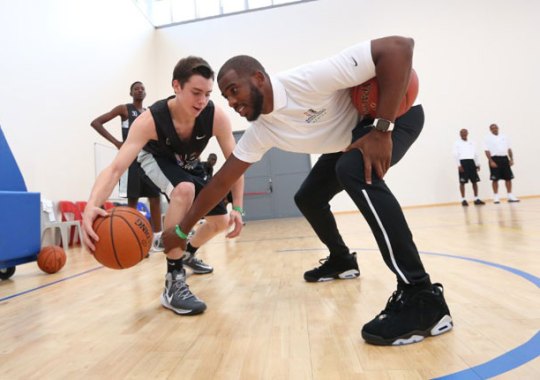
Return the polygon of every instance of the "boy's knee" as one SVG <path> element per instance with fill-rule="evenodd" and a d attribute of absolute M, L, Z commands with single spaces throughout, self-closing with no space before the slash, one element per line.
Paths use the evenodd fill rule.
<path fill-rule="evenodd" d="M 228 215 L 219 215 L 217 216 L 207 217 L 206 223 L 208 223 L 208 227 L 213 229 L 215 233 L 220 232 L 226 230 L 228 227 L 228 222 L 229 220 Z"/>
<path fill-rule="evenodd" d="M 187 182 L 181 182 L 173 189 L 170 195 L 170 200 L 172 201 L 176 201 L 189 199 L 193 200 L 195 196 L 195 188 L 194 184 Z"/>

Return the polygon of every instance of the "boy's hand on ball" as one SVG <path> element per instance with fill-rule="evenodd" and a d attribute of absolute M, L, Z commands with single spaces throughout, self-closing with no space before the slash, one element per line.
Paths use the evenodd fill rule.
<path fill-rule="evenodd" d="M 99 215 L 104 217 L 109 215 L 106 211 L 98 207 L 92 206 L 87 206 L 84 211 L 83 216 L 82 224 L 83 242 L 84 246 L 91 251 L 95 251 L 95 247 L 94 242 L 99 240 L 98 236 L 93 229 L 93 222 Z"/>

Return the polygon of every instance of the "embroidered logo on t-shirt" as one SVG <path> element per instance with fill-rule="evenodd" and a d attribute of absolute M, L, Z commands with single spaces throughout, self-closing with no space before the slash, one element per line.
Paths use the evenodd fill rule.
<path fill-rule="evenodd" d="M 324 107 L 322 110 L 318 111 L 311 109 L 310 109 L 303 113 L 307 116 L 306 121 L 308 123 L 314 123 L 318 121 L 323 117 L 324 117 L 327 112 L 327 111 Z"/>

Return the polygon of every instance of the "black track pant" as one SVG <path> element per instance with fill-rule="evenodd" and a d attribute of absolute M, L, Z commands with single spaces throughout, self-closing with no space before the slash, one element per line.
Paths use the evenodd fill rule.
<path fill-rule="evenodd" d="M 378 179 L 373 171 L 372 178 L 372 186 L 365 183 L 363 155 L 358 149 L 345 153 L 340 152 L 322 155 L 311 171 L 295 196 L 295 202 L 320 239 L 328 248 L 333 258 L 350 252 L 338 230 L 334 216 L 330 209 L 329 201 L 338 193 L 345 190 L 357 206 L 370 226 L 386 264 L 396 275 L 400 284 L 417 284 L 429 282 L 429 276 L 425 271 L 400 205 L 383 180 Z M 424 113 L 421 106 L 415 106 L 397 120 L 392 134 L 393 146 L 391 165 L 395 164 L 402 158 L 421 132 L 424 122 Z M 363 127 L 371 121 L 362 121 L 353 131 L 353 141 L 369 132 L 370 128 Z"/>

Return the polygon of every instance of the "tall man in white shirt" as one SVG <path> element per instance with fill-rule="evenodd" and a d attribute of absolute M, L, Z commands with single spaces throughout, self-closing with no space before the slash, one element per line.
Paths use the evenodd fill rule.
<path fill-rule="evenodd" d="M 419 342 L 425 337 L 439 335 L 452 329 L 453 324 L 441 284 L 433 284 L 424 268 L 399 203 L 384 182 L 383 178 L 389 167 L 400 160 L 421 132 L 424 122 L 424 113 L 421 105 L 415 105 L 405 114 L 396 118 L 397 110 L 406 92 L 411 71 L 414 42 L 411 38 L 393 36 L 360 43 L 328 58 L 270 76 L 258 60 L 249 56 L 237 56 L 228 60 L 219 70 L 218 81 L 221 92 L 232 108 L 243 117 L 252 122 L 225 163 L 201 193 L 179 225 L 164 232 L 165 250 L 186 246 L 185 235 L 207 210 L 223 199 L 233 182 L 274 146 L 287 151 L 322 154 L 295 196 L 296 203 L 322 242 L 328 247 L 330 254 L 319 267 L 304 273 L 305 281 L 315 282 L 359 277 L 359 271 L 355 254 L 351 254 L 338 230 L 328 202 L 344 189 L 355 203 L 370 226 L 385 262 L 397 279 L 397 289 L 389 299 L 384 309 L 362 328 L 362 336 L 368 343 L 380 345 L 399 345 Z M 350 98 L 350 88 L 377 76 L 379 88 L 379 100 L 376 118 L 367 117 L 361 120 Z"/>
<path fill-rule="evenodd" d="M 474 142 L 468 140 L 468 129 L 460 129 L 460 138 L 454 144 L 453 151 L 453 155 L 456 161 L 458 167 L 458 171 L 460 186 L 460 191 L 462 199 L 462 206 L 468 206 L 468 203 L 465 197 L 465 184 L 470 181 L 472 184 L 475 199 L 474 202 L 475 205 L 484 205 L 485 203 L 478 196 L 478 186 L 477 184 L 480 180 L 478 173 L 480 166 L 476 149 Z"/>
<path fill-rule="evenodd" d="M 493 202 L 498 205 L 500 202 L 498 191 L 498 181 L 502 179 L 505 183 L 507 192 L 508 202 L 511 203 L 520 201 L 512 192 L 512 180 L 514 177 L 511 167 L 514 163 L 513 157 L 513 153 L 510 147 L 510 139 L 504 134 L 500 134 L 498 124 L 491 124 L 489 128 L 491 133 L 490 135 L 486 136 L 484 143 L 485 147 L 485 153 L 488 159 L 490 170 L 490 177 L 494 194 Z"/>

